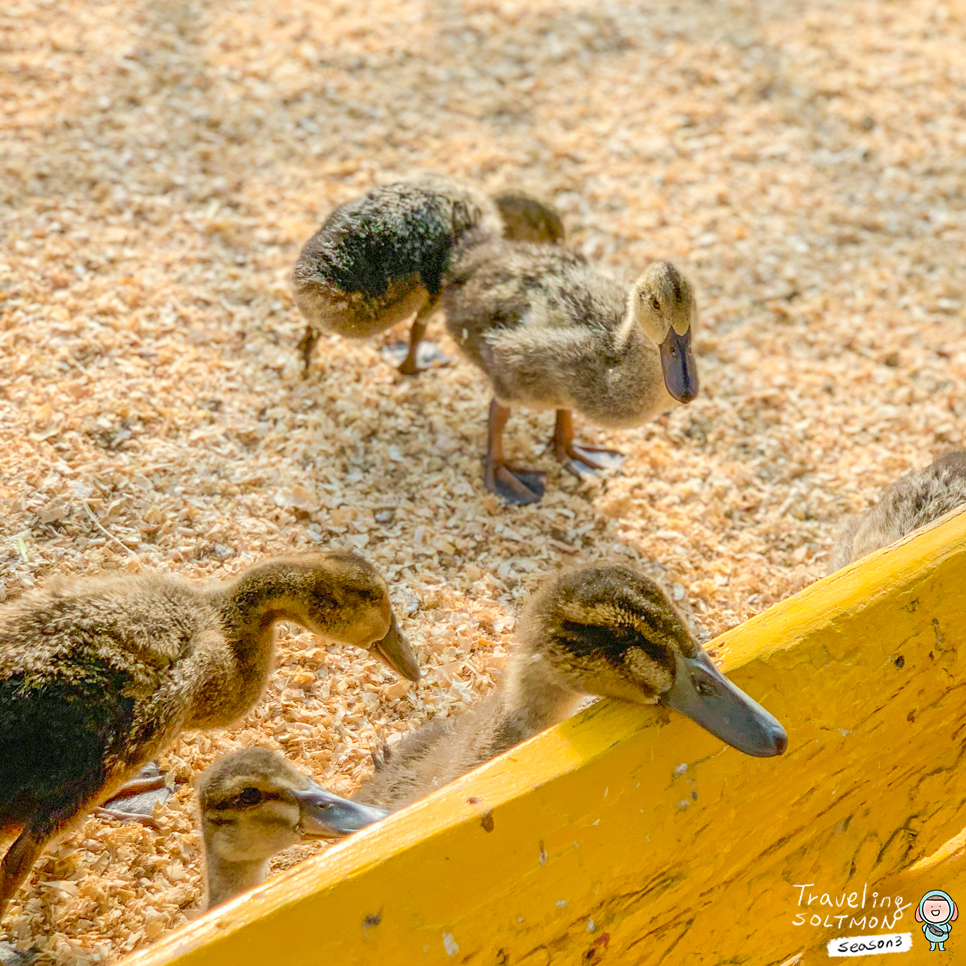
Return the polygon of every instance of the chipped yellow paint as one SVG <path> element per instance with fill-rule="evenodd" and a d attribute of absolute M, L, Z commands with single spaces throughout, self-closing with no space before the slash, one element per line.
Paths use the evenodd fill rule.
<path fill-rule="evenodd" d="M 911 903 L 895 930 L 913 932 L 914 950 L 896 963 L 929 962 L 913 912 L 922 888 L 959 888 L 966 906 L 966 855 L 959 835 L 966 824 L 966 768 L 958 767 L 966 722 L 966 564 L 966 511 L 813 586 L 715 641 L 731 678 L 784 721 L 791 745 L 783 758 L 758 760 L 737 753 L 690 722 L 668 712 L 604 702 L 500 757 L 431 796 L 125 960 L 123 966 L 207 966 L 459 963 L 540 966 L 551 963 L 684 964 L 818 962 L 814 948 L 839 934 L 833 927 L 795 924 L 803 884 L 832 901 L 854 892 L 886 896 L 894 886 Z M 966 954 L 965 917 L 950 942 Z M 841 914 L 818 899 L 805 913 Z M 844 934 L 871 934 L 889 929 L 848 930 Z"/>

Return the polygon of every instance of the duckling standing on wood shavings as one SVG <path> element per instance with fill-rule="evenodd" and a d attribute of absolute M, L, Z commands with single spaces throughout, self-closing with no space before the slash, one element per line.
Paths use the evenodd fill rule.
<path fill-rule="evenodd" d="M 697 321 L 697 307 L 691 284 L 674 266 L 666 262 L 653 263 L 628 290 L 576 252 L 545 245 L 514 244 L 492 239 L 462 246 L 444 279 L 442 304 L 448 330 L 466 356 L 487 375 L 493 388 L 484 471 L 485 487 L 513 504 L 538 503 L 544 491 L 541 473 L 515 467 L 504 458 L 502 436 L 512 406 L 557 410 L 552 446 L 557 459 L 576 476 L 619 464 L 623 458 L 616 451 L 575 443 L 572 413 L 577 411 L 604 427 L 634 427 L 667 410 L 696 398 L 698 377 L 690 341 Z"/>
<path fill-rule="evenodd" d="M 352 338 L 367 338 L 413 316 L 408 349 L 398 368 L 405 375 L 417 374 L 419 347 L 428 322 L 438 306 L 443 277 L 453 253 L 470 230 L 481 230 L 488 236 L 553 243 L 562 239 L 564 232 L 559 216 L 551 208 L 524 194 L 509 191 L 491 198 L 471 185 L 436 175 L 375 187 L 361 197 L 337 207 L 303 249 L 293 271 L 294 298 L 308 325 L 299 346 L 305 373 L 320 334 L 329 333 Z"/>
<path fill-rule="evenodd" d="M 722 675 L 688 630 L 687 625 L 657 583 L 625 566 L 588 566 L 565 572 L 549 580 L 528 603 L 518 624 L 518 650 L 512 655 L 503 687 L 462 714 L 426 724 L 402 739 L 391 751 L 386 748 L 374 774 L 352 798 L 392 809 L 401 808 L 571 715 L 587 694 L 642 704 L 660 703 L 685 715 L 745 754 L 763 757 L 783 754 L 788 738 L 779 721 Z"/>
<path fill-rule="evenodd" d="M 54 582 L 0 608 L 0 830 L 19 834 L 0 864 L 0 915 L 46 845 L 89 811 L 116 794 L 145 763 L 163 751 L 186 728 L 226 727 L 250 710 L 261 697 L 273 664 L 275 622 L 290 620 L 323 637 L 367 649 L 410 681 L 419 677 L 415 656 L 396 625 L 385 581 L 371 565 L 355 554 L 337 552 L 278 558 L 251 567 L 229 582 L 204 589 L 170 575 L 107 576 Z"/>
<path fill-rule="evenodd" d="M 210 766 L 198 780 L 198 787 L 206 866 L 206 908 L 210 908 L 265 881 L 269 861 L 278 852 L 305 839 L 342 837 L 371 824 L 390 814 L 384 809 L 343 799 L 325 790 L 299 771 L 278 752 L 255 746 L 223 756 Z"/>
<path fill-rule="evenodd" d="M 839 535 L 829 563 L 828 573 L 832 573 L 851 563 L 891 544 L 966 502 L 966 451 L 959 450 L 943 455 L 924 468 L 907 473 L 884 491 L 877 504 L 862 514 L 849 519 Z"/>

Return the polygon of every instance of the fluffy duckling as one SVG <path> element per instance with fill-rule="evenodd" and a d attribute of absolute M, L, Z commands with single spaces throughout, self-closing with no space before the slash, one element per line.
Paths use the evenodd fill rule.
<path fill-rule="evenodd" d="M 552 440 L 555 456 L 573 473 L 592 472 L 621 461 L 620 453 L 575 442 L 572 414 L 574 409 L 603 427 L 634 427 L 659 413 L 696 398 L 699 380 L 691 348 L 691 335 L 698 317 L 691 284 L 671 263 L 653 263 L 628 290 L 575 252 L 545 245 L 508 244 L 496 239 L 463 248 L 445 280 L 442 302 L 448 330 L 465 355 L 488 376 L 493 388 L 484 476 L 485 487 L 514 505 L 538 502 L 543 493 L 542 474 L 513 467 L 504 457 L 502 435 L 513 405 L 556 410 L 556 424 Z"/>
<path fill-rule="evenodd" d="M 878 503 L 864 513 L 849 519 L 839 535 L 829 563 L 828 574 L 897 541 L 915 530 L 932 522 L 959 505 L 966 504 L 966 451 L 953 451 L 938 458 L 926 467 L 906 474 L 885 490 Z"/>
<path fill-rule="evenodd" d="M 472 231 L 483 237 L 497 236 L 554 242 L 563 237 L 563 226 L 557 213 L 529 196 L 508 192 L 491 199 L 472 186 L 441 176 L 427 175 L 417 179 L 376 187 L 360 197 L 337 207 L 314 236 L 305 244 L 293 271 L 294 298 L 308 325 L 299 346 L 305 372 L 320 334 L 327 333 L 353 338 L 367 338 L 413 316 L 408 352 L 398 368 L 401 373 L 412 376 L 418 372 L 417 353 L 428 322 L 438 305 L 443 275 L 454 251 Z"/>
<path fill-rule="evenodd" d="M 270 859 L 280 851 L 308 838 L 336 838 L 352 833 L 385 817 L 388 813 L 383 809 L 343 799 L 322 788 L 297 769 L 279 753 L 263 747 L 251 747 L 223 756 L 211 765 L 198 781 L 198 786 L 206 862 L 206 909 L 215 906 L 264 882 Z"/>
<path fill-rule="evenodd" d="M 325 638 L 365 648 L 409 680 L 419 677 L 415 658 L 393 615 L 385 581 L 369 563 L 354 554 L 337 552 L 278 558 L 252 566 L 227 583 L 204 588 L 166 574 L 107 576 L 52 583 L 0 608 L 0 832 L 18 835 L 0 864 L 0 914 L 46 844 L 93 808 L 114 796 L 124 782 L 174 741 L 183 729 L 227 726 L 250 710 L 260 698 L 272 667 L 275 622 L 288 619 Z"/>
<path fill-rule="evenodd" d="M 377 766 L 377 771 L 353 798 L 392 809 L 400 808 L 571 715 L 587 694 L 643 704 L 659 703 L 683 713 L 721 739 L 747 754 L 765 757 L 783 753 L 788 741 L 779 721 L 731 683 L 718 671 L 688 630 L 687 625 L 657 584 L 626 566 L 587 566 L 565 572 L 548 581 L 529 602 L 518 623 L 518 648 L 512 656 L 503 686 L 460 716 L 430 722 L 405 737 Z"/>

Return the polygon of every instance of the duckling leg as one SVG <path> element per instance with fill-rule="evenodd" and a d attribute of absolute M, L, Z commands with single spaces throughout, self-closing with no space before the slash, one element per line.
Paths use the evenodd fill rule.
<path fill-rule="evenodd" d="M 298 349 L 302 359 L 303 364 L 302 379 L 307 377 L 312 355 L 315 347 L 319 339 L 319 334 L 315 331 L 311 325 L 307 325 L 305 332 L 298 345 Z"/>
<path fill-rule="evenodd" d="M 557 410 L 553 442 L 555 455 L 568 471 L 579 477 L 606 469 L 618 468 L 627 457 L 618 451 L 576 443 L 574 439 L 574 430 L 571 410 Z"/>
<path fill-rule="evenodd" d="M 103 806 L 99 806 L 94 810 L 94 814 L 100 818 L 109 819 L 113 819 L 123 822 L 136 822 L 156 830 L 160 829 L 160 825 L 153 815 Z"/>
<path fill-rule="evenodd" d="M 112 797 L 110 801 L 123 798 L 136 796 L 148 792 L 162 789 L 166 787 L 166 780 L 164 775 L 135 778 L 121 786 Z"/>
<path fill-rule="evenodd" d="M 25 880 L 51 835 L 43 834 L 36 819 L 24 828 L 7 852 L 0 867 L 0 920 L 10 900 Z"/>
<path fill-rule="evenodd" d="M 495 398 L 491 402 L 488 420 L 488 447 L 484 462 L 484 484 L 487 490 L 500 496 L 510 504 L 530 504 L 538 502 L 545 491 L 542 481 L 545 473 L 526 470 L 512 466 L 506 462 L 503 450 L 503 433 L 510 414 L 510 408 L 501 405 Z"/>
<path fill-rule="evenodd" d="M 439 351 L 434 344 L 422 342 L 429 320 L 439 304 L 439 298 L 429 298 L 418 310 L 413 320 L 410 331 L 408 349 L 404 357 L 397 367 L 399 372 L 404 375 L 415 375 L 435 364 L 439 366 L 446 365 L 451 361 L 450 357 Z M 402 344 L 387 347 L 385 355 L 393 361 L 397 361 Z"/>

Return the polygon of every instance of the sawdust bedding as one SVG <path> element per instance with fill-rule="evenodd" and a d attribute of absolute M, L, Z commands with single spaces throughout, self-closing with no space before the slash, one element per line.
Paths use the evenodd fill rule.
<path fill-rule="evenodd" d="M 180 787 L 160 816 L 162 832 L 90 818 L 44 857 L 12 905 L 3 935 L 50 963 L 107 963 L 191 917 L 200 895 L 199 847 L 189 782 L 219 751 L 259 741 L 279 748 L 332 789 L 347 794 L 368 774 L 370 749 L 432 716 L 456 712 L 490 686 L 504 663 L 518 606 L 539 575 L 560 564 L 608 559 L 634 562 L 666 583 L 707 640 L 820 576 L 837 522 L 901 473 L 964 441 L 966 359 L 961 268 L 966 252 L 966 47 L 963 3 L 712 2 L 642 3 L 511 0 L 230 3 L 12 0 L 0 15 L 3 240 L 0 274 L 0 587 L 11 596 L 56 572 L 156 568 L 200 578 L 226 574 L 267 554 L 342 545 L 362 552 L 383 570 L 427 674 L 415 690 L 351 649 L 326 648 L 308 635 L 282 634 L 278 673 L 259 709 L 229 733 L 185 735 L 163 760 Z M 379 181 L 424 168 L 538 193 L 561 209 L 576 247 L 605 263 L 635 266 L 667 256 L 693 275 L 703 312 L 697 347 L 703 392 L 695 403 L 632 432 L 586 433 L 631 454 L 619 475 L 581 484 L 557 470 L 545 449 L 547 416 L 516 413 L 506 439 L 515 457 L 551 470 L 547 495 L 539 507 L 506 509 L 480 486 L 487 386 L 465 362 L 406 381 L 380 359 L 380 344 L 322 340 L 308 381 L 300 381 L 296 345 L 302 330 L 286 278 L 300 247 L 329 209 Z M 282 855 L 279 868 L 308 854 L 301 848 Z M 438 322 L 430 333 L 452 354 Z"/>

